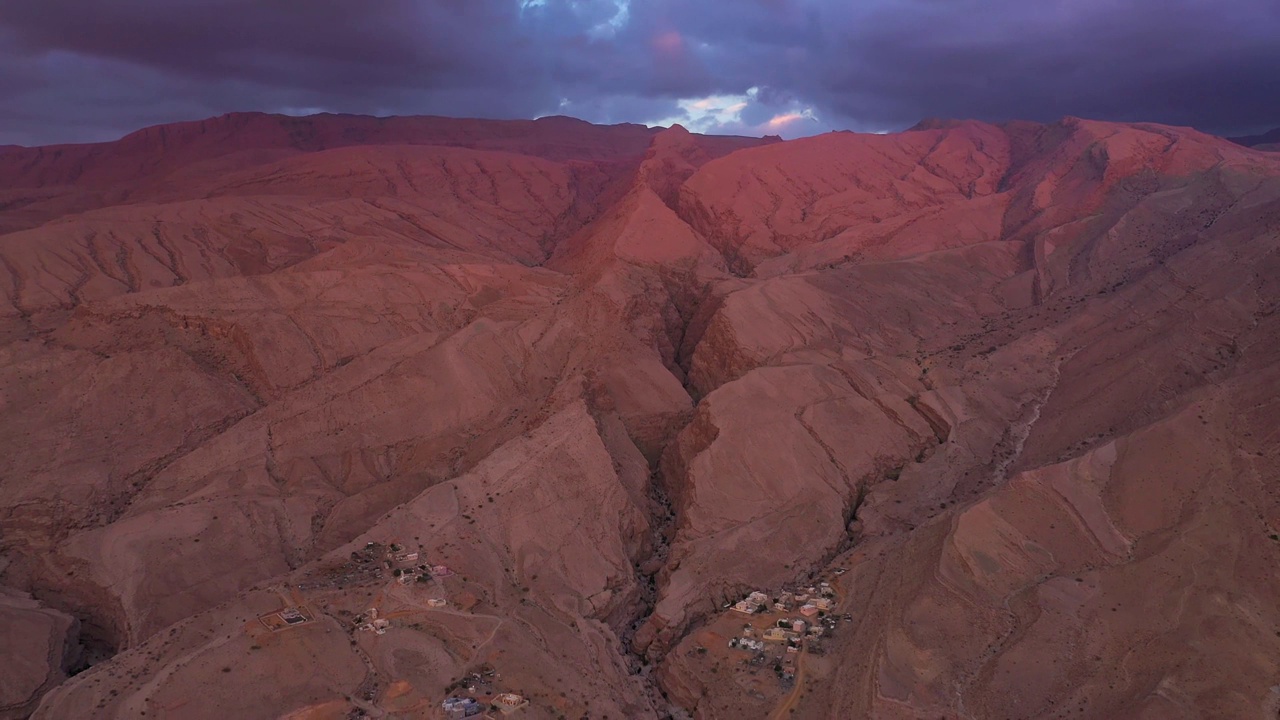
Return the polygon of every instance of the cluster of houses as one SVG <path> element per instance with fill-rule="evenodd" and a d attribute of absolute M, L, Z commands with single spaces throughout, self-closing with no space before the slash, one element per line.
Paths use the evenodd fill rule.
<path fill-rule="evenodd" d="M 424 563 L 419 563 L 420 552 L 410 552 L 393 543 L 388 550 L 384 564 L 386 568 L 391 570 L 393 575 L 401 585 L 409 585 L 415 582 L 428 582 L 434 577 L 446 577 L 454 574 L 446 565 L 431 565 Z"/>
<path fill-rule="evenodd" d="M 427 583 L 433 579 L 452 576 L 454 572 L 446 565 L 431 565 L 419 562 L 421 553 L 407 550 L 396 543 L 385 546 L 379 543 L 369 542 L 364 549 L 352 553 L 352 562 L 358 565 L 366 565 L 381 558 L 381 569 L 390 569 L 393 575 L 401 585 L 409 585 L 415 583 Z M 383 635 L 390 626 L 390 622 L 386 619 L 378 617 L 378 609 L 371 608 L 364 613 L 356 617 L 353 622 L 357 630 Z M 444 598 L 432 597 L 427 600 L 427 605 L 432 608 L 443 608 L 449 604 Z"/>
<path fill-rule="evenodd" d="M 758 591 L 754 591 L 746 598 L 733 605 L 733 610 L 746 614 L 753 614 L 759 612 L 768 606 L 769 598 L 766 593 Z"/>
<path fill-rule="evenodd" d="M 813 638 L 820 637 L 828 631 L 828 626 L 825 622 L 812 624 L 797 618 L 785 618 L 777 621 L 776 625 L 767 628 L 760 632 L 752 625 L 744 625 L 741 636 L 729 639 L 729 648 L 759 652 L 763 652 L 767 643 L 780 643 L 785 645 L 787 652 L 792 653 L 799 652 L 800 643 L 805 637 Z"/>
<path fill-rule="evenodd" d="M 735 611 L 747 615 L 777 613 L 782 615 L 773 625 L 763 626 L 758 622 L 745 624 L 740 634 L 727 641 L 729 648 L 747 651 L 754 656 L 746 663 L 753 666 L 763 665 L 772 656 L 773 667 L 783 687 L 788 689 L 795 681 L 796 659 L 803 653 L 823 654 L 823 637 L 835 630 L 840 620 L 852 621 L 851 615 L 836 616 L 835 611 L 836 593 L 829 582 L 821 582 L 814 586 L 787 590 L 774 597 L 762 591 L 754 591 L 745 598 L 729 606 Z"/>
<path fill-rule="evenodd" d="M 459 720 L 484 715 L 487 705 L 474 697 L 450 696 L 443 701 L 441 706 L 446 718 Z M 529 705 L 529 701 L 520 695 L 512 693 L 501 693 L 493 696 L 489 704 L 505 715 L 510 714 Z"/>
<path fill-rule="evenodd" d="M 826 597 L 818 597 L 807 601 L 799 608 L 799 612 L 806 617 L 811 617 L 824 614 L 832 610 L 833 604 L 831 599 Z"/>
<path fill-rule="evenodd" d="M 754 591 L 746 598 L 732 605 L 733 610 L 748 615 L 771 610 L 785 613 L 798 610 L 801 615 L 811 618 L 824 615 L 833 609 L 835 593 L 829 582 L 823 582 L 815 587 L 810 587 L 800 590 L 783 592 L 778 598 L 771 600 L 765 592 Z"/>
<path fill-rule="evenodd" d="M 455 573 L 445 565 L 432 565 L 419 561 L 422 553 L 407 550 L 396 543 L 391 543 L 385 553 L 383 564 L 385 568 L 391 570 L 392 574 L 401 585 L 409 586 L 415 582 L 425 583 L 435 578 L 449 577 Z"/>

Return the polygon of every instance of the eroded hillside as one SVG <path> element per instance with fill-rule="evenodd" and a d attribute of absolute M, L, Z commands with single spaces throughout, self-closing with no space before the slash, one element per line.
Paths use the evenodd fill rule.
<path fill-rule="evenodd" d="M 1237 717 L 1278 710 L 1280 487 L 1275 486 L 1280 408 L 1280 157 L 1179 128 L 1066 120 L 1052 125 L 933 122 L 894 136 L 834 134 L 783 143 L 549 119 L 524 123 L 246 115 L 147 130 L 108 145 L 9 150 L 0 156 L 0 442 L 0 571 L 6 681 L 0 684 L 0 715 L 16 717 L 439 717 L 444 698 L 520 694 L 527 717 Z M 801 618 L 812 630 L 751 649 L 737 640 L 744 627 Z M 725 608 L 757 589 L 771 597 L 762 615 Z M 777 598 L 785 592 L 815 595 L 812 612 Z"/>

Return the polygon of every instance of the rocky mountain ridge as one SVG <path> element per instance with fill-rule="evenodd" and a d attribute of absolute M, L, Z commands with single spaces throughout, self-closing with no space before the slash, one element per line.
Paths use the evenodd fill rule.
<path fill-rule="evenodd" d="M 1228 717 L 1272 706 L 1277 637 L 1275 438 L 1280 159 L 1187 129 L 1066 119 L 1056 124 L 937 122 L 897 135 L 834 134 L 780 143 L 552 118 L 518 122 L 243 115 L 148 130 L 104 146 L 12 150 L 0 155 L 0 402 L 6 462 L 0 477 L 0 536 L 11 656 L 25 662 L 0 699 L 11 717 L 431 715 L 460 680 L 491 667 L 536 717 L 801 716 L 946 717 Z M 732 617 L 722 607 L 755 589 L 778 590 L 829 576 L 851 621 L 802 658 L 794 693 L 711 639 Z M 403 585 L 404 561 L 370 567 L 360 553 L 397 544 L 449 571 Z M 282 606 L 308 608 L 310 621 L 279 631 L 265 619 Z M 390 620 L 382 635 L 358 630 L 371 608 Z"/>
<path fill-rule="evenodd" d="M 1258 135 L 1233 137 L 1227 138 L 1237 144 L 1256 149 L 1269 151 L 1280 150 L 1280 128 L 1276 128 Z"/>

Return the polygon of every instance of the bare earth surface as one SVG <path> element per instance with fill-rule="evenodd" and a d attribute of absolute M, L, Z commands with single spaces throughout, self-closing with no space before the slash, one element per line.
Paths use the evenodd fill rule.
<path fill-rule="evenodd" d="M 1067 120 L 1049 125 L 932 121 L 893 136 L 840 133 L 787 142 L 552 119 L 514 122 L 245 114 L 144 130 L 112 144 L 0 150 L 0 718 L 440 718 L 445 697 L 475 697 L 496 717 L 501 692 L 528 700 L 515 718 L 1277 718 L 1280 696 L 1280 156 L 1180 128 Z M 748 616 L 727 607 L 757 589 L 773 598 L 825 582 L 820 636 L 748 650 L 737 639 L 800 617 L 798 605 Z"/>

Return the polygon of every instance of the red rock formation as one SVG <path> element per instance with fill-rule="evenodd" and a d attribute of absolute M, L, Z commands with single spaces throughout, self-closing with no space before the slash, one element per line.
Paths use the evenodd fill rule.
<path fill-rule="evenodd" d="M 784 143 L 555 119 L 507 122 L 244 114 L 145 130 L 111 144 L 0 150 L 0 539 L 0 582 L 35 599 L 2 603 L 11 621 L 0 713 L 35 717 L 314 716 L 428 710 L 463 683 L 528 696 L 535 716 L 694 717 L 1114 717 L 1237 717 L 1276 706 L 1278 501 L 1269 483 L 1276 472 L 1280 159 L 1186 129 L 1067 120 L 1050 125 L 931 121 L 896 136 L 834 134 Z M 776 592 L 823 576 L 835 586 L 837 630 L 800 653 L 795 694 L 726 643 L 723 605 L 756 588 Z M 275 633 L 256 618 L 301 603 L 313 620 Z M 452 572 L 401 584 L 408 550 Z M 390 624 L 383 635 L 358 629 L 371 606 Z M 90 669 L 65 678 L 79 643 Z M 501 688 L 466 678 L 492 665 Z"/>

